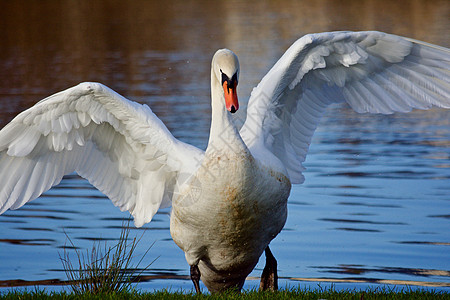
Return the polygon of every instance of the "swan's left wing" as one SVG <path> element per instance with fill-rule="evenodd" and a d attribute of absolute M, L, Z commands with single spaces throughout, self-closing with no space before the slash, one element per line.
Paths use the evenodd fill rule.
<path fill-rule="evenodd" d="M 407 112 L 413 109 L 427 109 L 433 106 L 450 108 L 450 50 L 445 48 L 398 36 L 379 32 L 332 32 L 306 35 L 295 42 L 278 61 L 252 92 L 248 105 L 247 118 L 240 132 L 251 152 L 270 151 L 282 162 L 292 183 L 302 183 L 304 179 L 302 173 L 302 163 L 305 159 L 312 136 L 322 115 L 329 104 L 346 101 L 355 111 L 388 114 L 395 112 Z"/>

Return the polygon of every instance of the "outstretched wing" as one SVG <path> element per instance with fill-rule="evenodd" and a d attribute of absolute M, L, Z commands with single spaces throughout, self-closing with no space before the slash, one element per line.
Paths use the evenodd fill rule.
<path fill-rule="evenodd" d="M 305 159 L 312 136 L 326 107 L 331 104 L 346 101 L 355 111 L 388 114 L 395 112 L 407 112 L 413 109 L 427 109 L 433 106 L 450 108 L 450 49 L 445 48 L 398 36 L 379 32 L 332 32 L 306 35 L 295 42 L 278 61 L 252 92 L 249 102 L 246 121 L 240 132 L 248 147 L 253 151 L 271 151 L 284 165 L 292 183 L 300 183 L 304 182 L 302 163 Z"/>
<path fill-rule="evenodd" d="M 164 125 L 148 106 L 129 101 L 104 85 L 97 83 L 83 83 L 44 99 L 20 114 L 0 131 L 0 214 L 9 209 L 16 209 L 34 199 L 53 186 L 59 183 L 64 175 L 75 171 L 83 177 L 87 178 L 92 184 L 109 197 L 122 211 L 127 210 L 133 215 L 137 226 L 149 222 L 160 207 L 170 205 L 178 174 L 192 173 L 197 161 L 201 160 L 203 151 L 175 139 Z"/>

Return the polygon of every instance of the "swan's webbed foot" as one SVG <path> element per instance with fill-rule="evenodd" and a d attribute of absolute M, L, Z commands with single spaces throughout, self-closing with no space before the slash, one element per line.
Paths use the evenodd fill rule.
<path fill-rule="evenodd" d="M 277 266 L 277 262 L 270 250 L 268 245 L 265 250 L 266 262 L 262 275 L 261 274 L 260 290 L 267 290 L 274 291 L 278 290 L 278 285 Z"/>
<path fill-rule="evenodd" d="M 194 285 L 197 294 L 201 294 L 200 286 L 199 281 L 200 283 L 200 271 L 198 267 L 198 265 L 194 265 L 190 266 L 190 277 Z"/>

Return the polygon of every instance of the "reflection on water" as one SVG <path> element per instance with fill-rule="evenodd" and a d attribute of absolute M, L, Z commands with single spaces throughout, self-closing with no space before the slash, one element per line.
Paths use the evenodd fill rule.
<path fill-rule="evenodd" d="M 209 77 L 210 59 L 217 48 L 229 47 L 239 55 L 242 69 L 238 96 L 245 103 L 252 88 L 291 43 L 305 33 L 335 30 L 382 30 L 450 47 L 449 1 L 283 1 L 167 1 L 162 5 L 155 1 L 104 1 L 10 1 L 2 3 L 0 41 L 0 126 L 4 126 L 18 113 L 48 95 L 83 81 L 101 81 L 131 99 L 148 104 L 178 138 L 203 148 L 207 145 L 210 119 Z M 285 228 L 272 244 L 272 249 L 278 260 L 281 286 L 321 282 L 347 283 L 346 288 L 368 283 L 450 286 L 449 226 L 450 164 L 450 112 L 442 110 L 387 116 L 357 115 L 345 106 L 330 108 L 315 136 L 306 163 L 306 184 L 293 187 L 289 204 L 289 217 Z M 0 215 L 0 285 L 31 283 L 17 280 L 42 281 L 42 285 L 61 284 L 65 277 L 57 255 L 67 243 L 66 233 L 80 249 L 91 248 L 93 239 L 108 242 L 117 240 L 122 222 L 129 215 L 118 211 L 105 196 L 75 174 L 65 177 L 61 184 L 21 209 Z M 152 222 L 142 229 L 132 229 L 138 235 L 145 230 L 141 253 L 156 240 L 148 256 L 157 259 L 143 275 L 140 287 L 146 289 L 170 287 L 192 289 L 184 256 L 171 240 L 169 232 L 169 209 L 158 213 Z M 255 287 L 263 266 L 262 261 L 250 276 L 246 288 Z M 236 117 L 240 120 L 246 114 L 244 109 Z"/>

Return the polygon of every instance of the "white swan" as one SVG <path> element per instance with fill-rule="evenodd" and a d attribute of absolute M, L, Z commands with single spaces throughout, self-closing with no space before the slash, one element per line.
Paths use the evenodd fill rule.
<path fill-rule="evenodd" d="M 292 45 L 252 92 L 249 102 L 246 122 L 239 132 L 230 116 L 239 106 L 236 93 L 239 75 L 239 62 L 233 52 L 225 49 L 217 51 L 213 58 L 211 71 L 212 121 L 208 146 L 205 152 L 177 140 L 147 106 L 131 102 L 100 83 L 84 83 L 48 97 L 20 114 L 0 131 L 0 212 L 18 208 L 60 182 L 64 174 L 75 171 L 104 193 L 122 210 L 128 210 L 134 216 L 136 227 L 149 222 L 159 208 L 172 205 L 171 234 L 178 246 L 184 250 L 194 284 L 198 292 L 200 277 L 210 291 L 219 291 L 232 287 L 240 289 L 264 250 L 267 260 L 261 282 L 261 288 L 277 288 L 276 262 L 267 246 L 284 226 L 291 183 L 303 183 L 302 166 L 313 134 L 320 118 L 329 104 L 346 101 L 357 112 L 385 113 L 406 112 L 414 108 L 427 109 L 433 106 L 450 108 L 450 50 L 410 39 L 379 32 L 333 32 L 305 35 Z"/>

